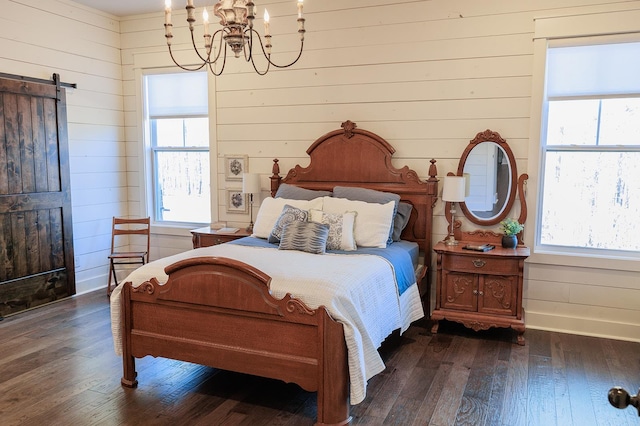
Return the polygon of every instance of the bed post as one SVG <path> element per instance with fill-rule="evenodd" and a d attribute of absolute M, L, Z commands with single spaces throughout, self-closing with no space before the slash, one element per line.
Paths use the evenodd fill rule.
<path fill-rule="evenodd" d="M 438 189 L 437 168 L 435 159 L 431 159 L 428 174 L 429 176 L 426 182 L 428 186 L 427 192 L 432 202 L 427 207 L 427 214 L 425 250 L 425 265 L 428 269 L 425 277 L 422 279 L 426 281 L 426 288 L 427 290 L 423 297 L 423 307 L 427 318 L 430 318 L 431 306 L 431 293 L 433 278 L 433 271 L 437 270 L 432 268 L 433 226 L 433 211 L 438 199 Z"/>
<path fill-rule="evenodd" d="M 280 172 L 279 163 L 278 165 L 279 160 L 277 159 L 273 159 L 272 174 L 270 178 L 271 186 L 270 191 L 271 189 L 271 196 L 274 197 L 280 185 L 282 178 L 279 174 Z"/>
<path fill-rule="evenodd" d="M 131 293 L 132 289 L 130 281 L 123 284 L 122 295 L 122 328 L 123 346 L 122 350 L 123 364 L 123 376 L 121 380 L 121 384 L 126 387 L 133 388 L 137 386 L 138 382 L 136 378 L 137 374 L 135 370 L 135 359 L 132 355 L 131 346 Z"/>
<path fill-rule="evenodd" d="M 317 422 L 314 426 L 339 426 L 351 424 L 351 417 L 349 413 L 349 378 L 346 343 L 342 324 L 332 320 L 325 308 L 321 305 L 318 309 L 318 333 L 323 349 L 319 352 L 321 357 L 318 361 Z M 342 343 L 336 346 L 336 342 Z"/>

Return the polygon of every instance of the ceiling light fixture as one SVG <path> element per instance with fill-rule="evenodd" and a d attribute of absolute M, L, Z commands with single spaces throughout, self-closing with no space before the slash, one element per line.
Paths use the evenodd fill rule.
<path fill-rule="evenodd" d="M 298 31 L 300 38 L 300 50 L 296 60 L 286 65 L 279 65 L 271 61 L 272 37 L 270 31 L 269 14 L 265 8 L 264 15 L 264 44 L 260 35 L 253 26 L 256 11 L 256 7 L 252 0 L 220 0 L 213 6 L 213 14 L 219 17 L 221 28 L 210 35 L 209 30 L 209 15 L 205 6 L 203 13 L 204 39 L 204 56 L 197 47 L 194 34 L 195 10 L 192 0 L 187 0 L 187 21 L 189 25 L 193 47 L 202 64 L 192 68 L 181 65 L 175 59 L 172 48 L 171 0 L 165 0 L 165 35 L 171 58 L 178 67 L 188 71 L 198 71 L 207 65 L 214 75 L 218 76 L 223 73 L 226 62 L 227 45 L 234 53 L 235 57 L 239 58 L 242 53 L 246 61 L 251 63 L 256 73 L 263 76 L 269 71 L 270 67 L 285 68 L 295 64 L 301 56 L 303 50 L 305 29 L 304 24 L 305 20 L 302 15 L 303 5 L 303 0 L 297 0 L 298 15 L 297 13 Z M 254 61 L 254 47 L 257 43 L 267 62 L 265 70 L 259 70 Z M 219 71 L 214 70 L 214 66 L 221 61 Z"/>

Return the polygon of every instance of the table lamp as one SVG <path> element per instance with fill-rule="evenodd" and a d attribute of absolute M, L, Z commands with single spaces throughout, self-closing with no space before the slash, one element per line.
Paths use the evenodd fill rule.
<path fill-rule="evenodd" d="M 446 202 L 450 202 L 451 222 L 450 230 L 447 238 L 445 242 L 446 245 L 456 245 L 459 243 L 455 239 L 454 233 L 455 215 L 455 202 L 465 202 L 465 195 L 466 179 L 462 176 L 445 176 L 443 185 L 442 200 Z"/>
<path fill-rule="evenodd" d="M 255 173 L 243 173 L 242 178 L 242 192 L 249 195 L 250 219 L 250 225 L 245 229 L 249 232 L 253 232 L 253 194 L 260 193 L 260 175 Z"/>

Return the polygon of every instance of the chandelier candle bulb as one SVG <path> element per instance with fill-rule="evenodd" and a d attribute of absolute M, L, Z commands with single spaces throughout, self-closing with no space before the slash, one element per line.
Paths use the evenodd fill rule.
<path fill-rule="evenodd" d="M 303 0 L 298 0 L 297 6 L 298 10 L 298 19 L 300 19 L 302 18 L 303 6 Z"/>
<path fill-rule="evenodd" d="M 270 25 L 269 23 L 270 17 L 268 12 L 266 8 L 265 10 L 264 15 L 264 22 L 265 32 L 265 36 L 269 36 L 270 34 Z"/>
<path fill-rule="evenodd" d="M 165 25 L 170 25 L 171 23 L 171 0 L 166 0 L 165 3 Z"/>
<path fill-rule="evenodd" d="M 203 14 L 204 34 L 206 38 L 209 34 L 209 18 L 208 13 L 205 6 L 205 8 L 203 8 Z"/>

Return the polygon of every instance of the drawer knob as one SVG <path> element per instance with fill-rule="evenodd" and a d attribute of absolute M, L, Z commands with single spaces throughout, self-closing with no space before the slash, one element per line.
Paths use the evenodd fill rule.
<path fill-rule="evenodd" d="M 472 262 L 475 267 L 480 268 L 486 265 L 486 262 L 482 260 L 478 259 L 476 259 L 472 261 Z"/>
<path fill-rule="evenodd" d="M 475 295 L 479 295 L 482 296 L 484 294 L 483 291 L 473 290 L 473 294 Z"/>

